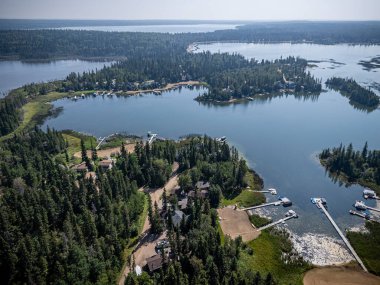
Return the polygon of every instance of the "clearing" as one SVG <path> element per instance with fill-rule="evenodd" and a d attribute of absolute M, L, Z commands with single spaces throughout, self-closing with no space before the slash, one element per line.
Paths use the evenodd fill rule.
<path fill-rule="evenodd" d="M 226 208 L 221 208 L 217 210 L 220 218 L 220 225 L 224 234 L 229 236 L 233 239 L 238 238 L 236 237 L 241 236 L 244 242 L 250 241 L 257 238 L 261 233 L 255 229 L 251 223 L 247 214 L 245 211 L 237 211 L 230 207 L 224 207 Z"/>

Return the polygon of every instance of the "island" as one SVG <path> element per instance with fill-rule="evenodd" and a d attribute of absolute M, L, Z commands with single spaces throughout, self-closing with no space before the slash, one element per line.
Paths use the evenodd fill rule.
<path fill-rule="evenodd" d="M 359 85 L 356 81 L 352 79 L 334 77 L 327 80 L 326 83 L 327 86 L 333 89 L 341 92 L 341 94 L 349 98 L 350 104 L 358 108 L 370 111 L 375 109 L 379 106 L 380 100 L 378 96 L 372 91 Z"/>
<path fill-rule="evenodd" d="M 351 143 L 346 147 L 342 145 L 338 147 L 324 149 L 319 155 L 320 162 L 326 169 L 331 177 L 338 179 L 347 185 L 354 184 L 356 183 L 375 190 L 380 194 L 380 150 L 368 150 L 368 145 L 366 142 L 363 148 L 364 149 L 355 151 Z"/>

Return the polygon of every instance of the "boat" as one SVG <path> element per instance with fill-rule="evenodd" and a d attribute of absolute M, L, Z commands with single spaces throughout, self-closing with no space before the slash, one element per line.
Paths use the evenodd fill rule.
<path fill-rule="evenodd" d="M 81 99 L 84 99 L 85 98 L 85 94 L 82 93 L 81 95 Z"/>
<path fill-rule="evenodd" d="M 277 195 L 277 190 L 274 188 L 268 188 L 269 193 L 273 195 Z"/>
<path fill-rule="evenodd" d="M 292 203 L 290 199 L 286 197 L 279 197 L 278 200 L 280 200 L 285 208 L 286 207 L 293 205 L 292 204 Z"/>
<path fill-rule="evenodd" d="M 359 210 L 366 210 L 367 208 L 367 207 L 363 201 L 361 201 L 357 200 L 354 205 L 355 208 Z"/>

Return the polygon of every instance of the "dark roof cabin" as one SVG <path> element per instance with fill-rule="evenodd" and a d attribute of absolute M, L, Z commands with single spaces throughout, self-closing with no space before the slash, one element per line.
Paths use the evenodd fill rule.
<path fill-rule="evenodd" d="M 151 257 L 146 260 L 149 271 L 149 272 L 153 272 L 161 268 L 163 264 L 163 260 L 161 255 L 159 254 L 158 254 Z M 165 263 L 167 262 L 165 259 Z"/>

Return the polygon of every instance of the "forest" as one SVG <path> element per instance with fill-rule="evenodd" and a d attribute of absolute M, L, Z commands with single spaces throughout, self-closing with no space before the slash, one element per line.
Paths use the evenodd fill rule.
<path fill-rule="evenodd" d="M 327 86 L 335 90 L 340 90 L 341 94 L 349 98 L 350 104 L 358 108 L 362 109 L 373 110 L 377 108 L 380 104 L 380 100 L 378 96 L 372 91 L 359 85 L 354 79 L 347 79 L 334 77 L 327 80 L 326 83 Z"/>
<path fill-rule="evenodd" d="M 355 151 L 351 143 L 346 147 L 341 144 L 339 147 L 325 149 L 320 153 L 319 157 L 322 164 L 326 169 L 334 180 L 339 179 L 343 182 L 349 184 L 357 183 L 363 186 L 371 188 L 380 194 L 380 150 L 368 150 L 368 145 L 366 142 L 363 148 L 364 149 Z"/>
<path fill-rule="evenodd" d="M 239 158 L 236 150 L 207 137 L 187 139 L 179 142 L 167 141 L 157 141 L 150 145 L 137 144 L 133 153 L 128 153 L 123 146 L 111 170 L 105 172 L 98 165 L 99 159 L 95 149 L 91 148 L 92 156 L 88 157 L 86 145 L 81 141 L 82 159 L 96 175 L 89 177 L 76 173 L 69 167 L 72 161 L 67 152 L 68 143 L 60 133 L 49 129 L 45 133 L 36 127 L 0 144 L 0 274 L 1 284 L 48 284 L 109 284 L 115 282 L 123 263 L 123 250 L 139 233 L 137 221 L 142 212 L 146 199 L 137 189 L 142 186 L 162 187 L 170 175 L 172 162 L 178 161 L 182 172 L 188 177 L 181 182 L 183 187 L 201 179 L 209 179 L 215 183 L 215 189 L 210 192 L 210 201 L 195 201 L 187 225 L 180 229 L 170 228 L 173 246 L 179 258 L 169 263 L 167 269 L 149 279 L 165 283 L 175 280 L 176 284 L 217 284 L 229 281 L 244 284 L 275 284 L 271 275 L 262 279 L 260 275 L 247 272 L 238 272 L 237 263 L 239 253 L 244 247 L 240 240 L 221 242 L 216 213 L 212 207 L 217 206 L 219 197 L 222 193 L 238 193 L 244 184 L 243 178 L 248 168 L 245 161 Z M 138 278 L 149 278 L 144 275 Z"/>
<path fill-rule="evenodd" d="M 188 45 L 195 42 L 229 41 L 250 42 L 295 42 L 299 43 L 308 42 L 327 44 L 347 43 L 352 44 L 379 44 L 380 35 L 378 22 L 270 22 L 266 23 L 250 23 L 231 30 L 222 30 L 206 33 L 169 34 L 161 33 L 131 33 L 59 30 L 48 29 L 44 30 L 15 30 L 5 22 L 5 26 L 13 30 L 0 30 L 0 58 L 8 58 L 27 60 L 42 60 L 64 58 L 79 58 L 116 59 L 141 55 L 148 57 L 157 56 L 163 53 L 171 54 L 185 53 Z M 23 28 L 19 24 L 13 27 Z"/>

